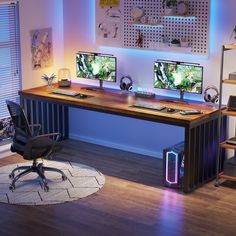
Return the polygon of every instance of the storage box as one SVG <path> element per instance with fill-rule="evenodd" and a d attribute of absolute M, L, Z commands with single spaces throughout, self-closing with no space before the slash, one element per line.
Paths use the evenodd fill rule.
<path fill-rule="evenodd" d="M 233 72 L 229 74 L 229 79 L 232 80 L 236 80 L 236 72 Z"/>

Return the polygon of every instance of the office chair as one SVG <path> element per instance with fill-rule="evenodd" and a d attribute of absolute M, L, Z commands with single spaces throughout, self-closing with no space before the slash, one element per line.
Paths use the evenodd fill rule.
<path fill-rule="evenodd" d="M 13 138 L 11 147 L 11 151 L 19 154 L 26 160 L 33 160 L 32 166 L 23 166 L 17 167 L 13 170 L 9 176 L 10 179 L 12 179 L 12 183 L 10 184 L 9 189 L 13 191 L 15 188 L 15 184 L 18 179 L 32 172 L 36 172 L 41 179 L 43 184 L 43 188 L 46 193 L 49 189 L 46 178 L 44 174 L 45 171 L 51 171 L 60 173 L 62 175 L 62 179 L 64 182 L 67 178 L 63 171 L 56 168 L 49 167 L 45 167 L 42 163 L 38 163 L 37 160 L 38 158 L 47 159 L 52 155 L 55 149 L 57 142 L 60 137 L 60 133 L 53 133 L 41 135 L 38 134 L 41 128 L 40 124 L 29 125 L 29 123 L 27 119 L 24 111 L 19 104 L 8 100 L 6 102 L 13 124 L 15 132 Z M 23 171 L 19 173 L 20 174 L 15 175 L 15 171 Z"/>

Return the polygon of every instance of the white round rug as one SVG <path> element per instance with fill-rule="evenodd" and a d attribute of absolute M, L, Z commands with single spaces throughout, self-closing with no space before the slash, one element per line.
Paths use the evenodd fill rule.
<path fill-rule="evenodd" d="M 85 197 L 94 193 L 101 189 L 105 183 L 105 178 L 103 174 L 97 170 L 91 167 L 85 165 L 72 162 L 61 162 L 57 161 L 43 160 L 44 166 L 53 167 L 60 169 L 65 173 L 68 179 L 66 181 L 62 181 L 61 175 L 57 173 L 48 171 L 44 172 L 47 179 L 49 188 L 49 192 L 45 192 L 42 187 L 42 183 L 40 179 L 36 173 L 31 173 L 21 178 L 16 182 L 14 191 L 9 190 L 9 184 L 11 183 L 11 179 L 9 179 L 9 175 L 13 169 L 17 166 L 23 166 L 32 165 L 32 162 L 28 162 L 17 164 L 13 164 L 1 167 L 0 168 L 0 202 L 5 203 L 11 204 L 30 205 L 40 205 L 55 204 L 67 202 L 76 200 Z"/>

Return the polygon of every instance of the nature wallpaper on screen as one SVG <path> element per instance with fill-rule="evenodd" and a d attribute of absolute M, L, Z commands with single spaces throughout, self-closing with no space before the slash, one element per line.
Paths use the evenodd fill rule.
<path fill-rule="evenodd" d="M 82 54 L 78 53 L 76 57 L 77 75 L 77 77 L 81 78 L 94 79 L 109 81 L 114 82 L 116 81 L 116 59 L 115 57 L 107 56 L 103 56 L 91 54 Z"/>
<path fill-rule="evenodd" d="M 186 91 L 187 92 L 198 93 L 202 93 L 202 83 L 203 69 L 202 67 L 193 65 L 177 64 L 162 62 L 155 62 L 154 67 L 154 87 L 157 88 L 167 89 L 174 90 L 178 90 L 182 89 Z"/>

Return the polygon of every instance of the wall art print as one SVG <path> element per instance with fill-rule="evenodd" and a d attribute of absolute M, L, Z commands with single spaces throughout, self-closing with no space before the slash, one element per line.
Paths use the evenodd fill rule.
<path fill-rule="evenodd" d="M 30 32 L 31 44 L 32 64 L 32 68 L 34 69 L 38 69 L 46 67 L 52 66 L 53 61 L 52 48 L 52 28 L 45 28 L 43 29 L 31 30 Z"/>

